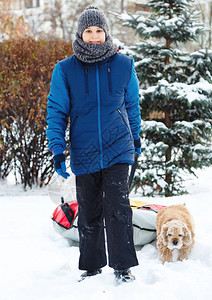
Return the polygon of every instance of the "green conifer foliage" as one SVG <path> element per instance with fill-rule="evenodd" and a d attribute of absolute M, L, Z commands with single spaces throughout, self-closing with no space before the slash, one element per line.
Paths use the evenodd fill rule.
<path fill-rule="evenodd" d="M 195 174 L 195 169 L 204 167 L 212 164 L 212 153 L 211 149 L 212 131 L 212 51 L 204 49 L 191 53 L 179 49 L 189 41 L 196 41 L 198 36 L 202 31 L 203 26 L 198 22 L 198 12 L 193 10 L 193 1 L 187 0 L 153 0 L 149 2 L 150 13 L 148 17 L 140 15 L 119 15 L 125 25 L 135 29 L 142 40 L 131 48 L 135 61 L 135 65 L 141 86 L 141 103 L 142 129 L 141 133 L 142 143 L 142 153 L 138 166 L 137 175 L 134 180 L 134 187 L 142 190 L 144 195 L 151 195 L 158 194 L 167 196 L 178 195 L 184 193 L 183 182 L 185 175 L 190 173 Z"/>

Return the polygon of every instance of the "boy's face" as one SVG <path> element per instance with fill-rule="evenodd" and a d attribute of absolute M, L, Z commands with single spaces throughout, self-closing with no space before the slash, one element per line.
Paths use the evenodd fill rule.
<path fill-rule="evenodd" d="M 105 32 L 102 28 L 95 26 L 90 26 L 83 31 L 82 36 L 82 40 L 87 43 L 94 44 L 100 44 L 105 42 Z"/>

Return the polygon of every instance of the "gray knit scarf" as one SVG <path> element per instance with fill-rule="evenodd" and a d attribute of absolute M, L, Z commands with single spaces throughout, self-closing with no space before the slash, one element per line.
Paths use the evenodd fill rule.
<path fill-rule="evenodd" d="M 76 38 L 73 43 L 73 51 L 76 57 L 81 61 L 85 63 L 92 63 L 101 61 L 113 55 L 117 52 L 117 46 L 114 44 L 110 35 L 108 35 L 105 42 L 101 44 L 92 44 L 84 42 L 81 38 L 77 32 L 76 34 Z"/>

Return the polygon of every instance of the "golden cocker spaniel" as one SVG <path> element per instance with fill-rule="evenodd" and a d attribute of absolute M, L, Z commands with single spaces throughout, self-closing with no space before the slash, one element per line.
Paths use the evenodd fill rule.
<path fill-rule="evenodd" d="M 194 224 L 192 216 L 188 210 L 185 205 L 172 205 L 162 209 L 158 212 L 156 221 L 157 239 L 157 247 L 159 252 L 159 256 L 162 262 L 163 263 L 168 262 L 181 261 L 184 259 L 188 259 L 192 248 L 194 244 L 194 239 L 195 235 L 194 230 Z"/>

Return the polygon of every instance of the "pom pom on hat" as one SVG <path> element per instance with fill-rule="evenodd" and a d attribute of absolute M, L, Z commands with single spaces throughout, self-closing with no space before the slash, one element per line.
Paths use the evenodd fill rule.
<path fill-rule="evenodd" d="M 84 30 L 89 27 L 92 26 L 96 26 L 101 28 L 105 31 L 106 37 L 109 35 L 109 28 L 108 23 L 104 14 L 98 7 L 92 6 L 88 6 L 81 14 L 79 17 L 78 22 L 78 27 L 77 32 L 79 35 L 81 37 Z"/>
<path fill-rule="evenodd" d="M 85 8 L 85 10 L 94 9 L 98 9 L 99 11 L 99 8 L 94 6 L 89 6 Z"/>

